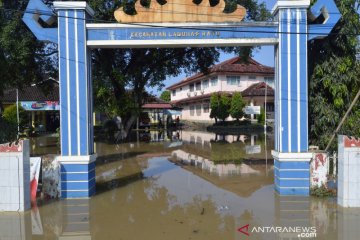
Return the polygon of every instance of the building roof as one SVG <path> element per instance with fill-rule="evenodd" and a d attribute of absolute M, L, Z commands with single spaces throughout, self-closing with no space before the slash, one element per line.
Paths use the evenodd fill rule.
<path fill-rule="evenodd" d="M 190 83 L 195 82 L 204 77 L 214 75 L 217 73 L 227 73 L 242 74 L 242 75 L 246 74 L 270 76 L 274 76 L 274 68 L 263 65 L 251 58 L 250 57 L 246 63 L 239 57 L 235 57 L 220 63 L 210 68 L 207 73 L 198 73 L 168 87 L 167 89 L 172 90 Z"/>
<path fill-rule="evenodd" d="M 143 109 L 171 109 L 174 107 L 169 103 L 147 103 L 142 106 Z"/>
<path fill-rule="evenodd" d="M 36 85 L 31 86 L 20 89 L 18 93 L 19 97 L 19 101 L 59 101 L 59 84 L 58 82 L 53 80 L 49 80 Z M 12 89 L 5 90 L 3 95 L 0 95 L 0 101 L 5 102 L 16 102 L 17 100 L 16 88 Z"/>
<path fill-rule="evenodd" d="M 157 97 L 153 96 L 149 95 L 151 96 L 148 96 L 145 102 L 146 102 L 143 106 L 142 104 L 142 109 L 172 109 L 173 107 L 170 103 L 163 100 Z"/>
<path fill-rule="evenodd" d="M 274 96 L 274 89 L 265 83 L 264 82 L 260 82 L 252 85 L 243 91 L 242 92 L 242 96 L 245 97 L 250 96 L 248 97 L 257 96 L 265 96 L 265 92 L 267 92 L 266 96 Z"/>
<path fill-rule="evenodd" d="M 258 83 L 254 84 L 249 87 L 243 91 L 241 93 L 243 98 L 244 97 L 265 96 L 266 85 L 263 81 Z M 181 99 L 179 100 L 171 101 L 171 104 L 179 104 L 195 102 L 202 100 L 206 100 L 210 99 L 210 98 L 213 93 L 207 93 L 209 94 L 204 94 L 195 96 L 193 97 Z M 267 88 L 267 96 L 272 97 L 270 96 L 274 96 L 274 89 L 268 85 Z M 215 92 L 220 95 L 222 94 L 226 94 L 230 96 L 232 96 L 233 92 L 224 92 L 218 91 L 220 92 Z"/>

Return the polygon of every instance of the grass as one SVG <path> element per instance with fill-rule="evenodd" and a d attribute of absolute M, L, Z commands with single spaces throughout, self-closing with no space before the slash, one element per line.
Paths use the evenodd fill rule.
<path fill-rule="evenodd" d="M 323 185 L 324 186 L 319 187 L 315 187 L 311 188 L 310 193 L 312 196 L 319 197 L 333 197 L 337 196 L 337 192 L 336 189 L 330 189 Z"/>

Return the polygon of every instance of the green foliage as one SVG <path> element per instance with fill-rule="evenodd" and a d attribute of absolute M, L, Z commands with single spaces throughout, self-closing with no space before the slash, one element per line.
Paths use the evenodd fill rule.
<path fill-rule="evenodd" d="M 170 91 L 163 91 L 160 96 L 160 100 L 161 99 L 166 102 L 170 102 L 171 100 L 171 95 Z"/>
<path fill-rule="evenodd" d="M 337 194 L 335 189 L 330 189 L 325 186 L 320 186 L 322 187 L 312 187 L 310 190 L 310 195 L 317 197 L 335 197 Z"/>
<path fill-rule="evenodd" d="M 4 110 L 3 115 L 3 119 L 7 122 L 16 126 L 17 126 L 17 109 L 16 104 L 14 104 Z M 20 106 L 19 107 L 19 125 L 21 130 L 28 124 L 29 120 L 28 116 L 25 110 Z M 17 134 L 17 129 L 16 132 Z"/>
<path fill-rule="evenodd" d="M 264 125 L 265 123 L 265 111 L 263 107 L 261 107 L 260 112 L 260 114 L 259 114 L 257 119 L 258 123 Z"/>
<path fill-rule="evenodd" d="M 359 15 L 355 6 L 359 6 L 360 0 L 337 0 L 336 3 L 342 15 L 341 21 L 337 24 L 331 35 L 323 39 L 311 41 L 309 45 L 309 111 L 310 141 L 312 145 L 317 145 L 324 149 L 328 143 L 332 135 L 349 107 L 356 94 L 360 88 L 360 65 L 356 58 L 358 47 L 357 29 L 360 29 Z M 360 137 L 360 102 L 358 101 L 341 129 L 339 133 L 354 136 Z M 336 149 L 336 141 L 333 141 L 332 150 Z"/>
<path fill-rule="evenodd" d="M 214 118 L 215 120 L 216 123 L 218 118 L 219 112 L 219 108 L 220 102 L 219 104 L 220 100 L 219 95 L 217 93 L 213 93 L 210 98 L 210 110 L 211 108 L 210 114 L 210 118 Z"/>
<path fill-rule="evenodd" d="M 155 49 L 151 48 L 137 49 L 93 49 L 93 72 L 95 99 L 95 106 L 97 110 L 110 113 L 112 115 L 119 113 L 125 123 L 131 114 L 138 114 L 142 105 L 144 100 L 143 95 L 146 87 L 156 87 L 160 89 L 164 86 L 164 80 L 169 77 L 178 76 L 184 69 L 185 73 L 191 74 L 195 72 L 207 72 L 207 69 L 219 60 L 220 51 L 225 51 L 231 53 L 235 52 L 243 56 L 251 55 L 251 48 L 239 48 L 235 47 L 221 48 L 191 48 L 179 48 L 167 49 L 163 48 Z M 88 1 L 95 11 L 95 18 L 99 20 L 110 21 L 114 21 L 113 12 L 121 6 L 125 6 L 125 11 L 129 14 L 136 14 L 136 10 L 134 6 L 135 1 L 92 0 Z M 259 18 L 264 17 L 265 10 L 264 6 L 258 6 L 256 0 L 248 0 L 246 1 L 239 1 L 243 6 L 248 7 L 249 16 L 246 20 L 260 20 Z M 153 1 L 143 0 L 141 4 L 151 7 Z M 131 94 L 125 94 L 128 89 L 134 90 Z M 215 5 L 218 0 L 212 0 L 210 4 Z M 158 1 L 161 4 L 166 4 L 164 0 Z M 227 5 L 237 2 L 230 0 Z"/>
<path fill-rule="evenodd" d="M 13 0 L 11 1 L 0 0 L 0 23 L 0 95 L 4 89 L 16 86 L 27 86 L 29 83 L 41 81 L 43 75 L 53 76 L 54 77 L 56 73 L 56 62 L 57 58 L 56 54 L 57 52 L 56 45 L 50 44 L 45 45 L 43 42 L 37 41 L 33 35 L 22 21 L 23 12 L 25 9 L 28 1 Z"/>
<path fill-rule="evenodd" d="M 1 116 L 0 119 L 0 144 L 3 143 L 12 142 L 16 140 L 17 136 L 17 125 L 4 119 Z"/>
<path fill-rule="evenodd" d="M 245 107 L 245 102 L 242 97 L 241 93 L 237 92 L 236 92 L 232 95 L 231 102 L 230 111 L 229 111 L 232 118 L 236 119 L 237 121 L 244 116 L 243 108 Z"/>
<path fill-rule="evenodd" d="M 223 94 L 220 96 L 219 103 L 218 114 L 218 118 L 222 120 L 223 122 L 229 117 L 230 113 L 230 103 L 231 101 L 227 94 Z"/>

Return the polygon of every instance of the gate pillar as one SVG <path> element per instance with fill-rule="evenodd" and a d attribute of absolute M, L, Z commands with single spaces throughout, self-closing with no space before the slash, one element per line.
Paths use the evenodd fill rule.
<path fill-rule="evenodd" d="M 93 138 L 93 125 L 92 121 L 93 105 L 93 98 L 91 76 L 91 61 L 90 50 L 87 46 L 87 42 L 86 21 L 93 16 L 94 12 L 85 2 L 54 2 L 54 8 L 56 11 L 58 19 L 58 35 L 60 98 L 60 122 L 61 155 L 60 159 L 61 167 L 61 198 L 85 198 L 89 197 L 95 193 L 95 164 L 96 156 L 94 155 Z"/>
<path fill-rule="evenodd" d="M 275 149 L 272 153 L 274 158 L 275 174 L 275 189 L 282 195 L 309 195 L 310 189 L 310 161 L 312 154 L 308 152 L 308 75 L 307 46 L 308 35 L 307 16 L 307 9 L 310 4 L 310 0 L 302 0 L 286 1 L 278 0 L 274 8 L 274 14 L 278 20 L 279 24 L 279 42 L 275 49 L 276 66 L 275 95 Z"/>

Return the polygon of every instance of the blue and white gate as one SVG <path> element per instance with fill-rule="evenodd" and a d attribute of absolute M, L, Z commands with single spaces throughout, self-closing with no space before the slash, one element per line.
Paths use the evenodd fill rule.
<path fill-rule="evenodd" d="M 319 0 L 309 10 L 310 0 L 278 0 L 273 10 L 275 22 L 197 23 L 126 24 L 116 23 L 107 24 L 89 23 L 95 13 L 86 2 L 53 2 L 56 15 L 40 0 L 30 0 L 23 20 L 39 40 L 58 44 L 59 56 L 59 69 L 61 116 L 61 198 L 79 198 L 92 196 L 95 192 L 95 158 L 93 144 L 93 124 L 92 120 L 93 100 L 90 53 L 92 48 L 125 48 L 156 47 L 241 46 L 274 45 L 276 63 L 275 98 L 275 148 L 273 152 L 275 171 L 275 188 L 282 195 L 309 195 L 310 161 L 312 154 L 308 152 L 308 74 L 307 41 L 317 38 L 326 37 L 340 18 L 340 14 L 333 0 Z M 47 24 L 57 20 L 58 28 L 43 28 L 39 23 L 39 18 Z M 324 20 L 322 24 L 308 24 L 308 16 L 314 20 L 321 14 Z"/>

